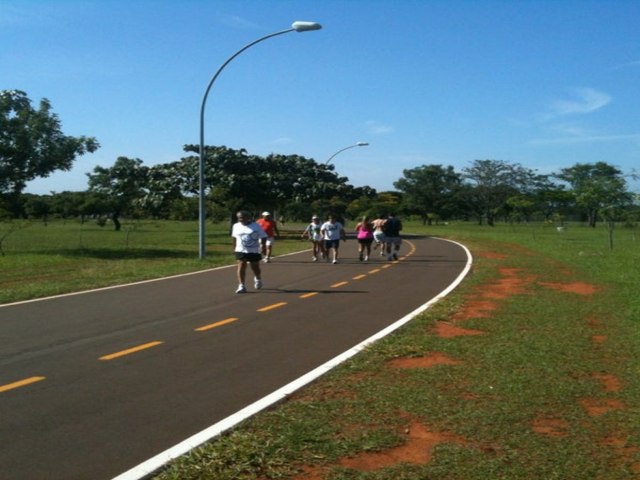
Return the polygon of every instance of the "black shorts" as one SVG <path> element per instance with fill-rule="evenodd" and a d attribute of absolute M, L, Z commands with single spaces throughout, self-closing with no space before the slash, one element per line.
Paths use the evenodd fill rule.
<path fill-rule="evenodd" d="M 371 245 L 373 241 L 373 238 L 363 238 L 361 239 L 357 239 L 359 244 L 365 245 Z"/>
<path fill-rule="evenodd" d="M 251 263 L 260 262 L 263 256 L 259 253 L 253 253 L 235 252 L 235 256 L 238 261 L 249 262 Z"/>
<path fill-rule="evenodd" d="M 340 240 L 325 240 L 325 248 L 326 250 L 330 250 L 332 248 L 338 249 L 339 248 Z"/>

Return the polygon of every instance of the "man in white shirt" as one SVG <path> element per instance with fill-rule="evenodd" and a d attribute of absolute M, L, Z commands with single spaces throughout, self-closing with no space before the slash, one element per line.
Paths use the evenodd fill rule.
<path fill-rule="evenodd" d="M 237 277 L 239 285 L 235 293 L 246 293 L 245 280 L 247 263 L 249 263 L 254 274 L 254 287 L 258 289 L 262 288 L 260 262 L 262 258 L 261 251 L 261 240 L 267 236 L 263 229 L 254 221 L 250 213 L 246 211 L 239 211 L 236 215 L 238 222 L 233 225 L 231 235 L 235 241 L 234 252 L 238 262 Z"/>
<path fill-rule="evenodd" d="M 321 233 L 323 236 L 325 244 L 326 259 L 329 261 L 329 253 L 331 249 L 333 252 L 333 264 L 338 264 L 338 255 L 340 240 L 346 240 L 346 236 L 343 225 L 337 221 L 335 215 L 330 215 L 327 222 L 324 223 L 321 228 Z"/>

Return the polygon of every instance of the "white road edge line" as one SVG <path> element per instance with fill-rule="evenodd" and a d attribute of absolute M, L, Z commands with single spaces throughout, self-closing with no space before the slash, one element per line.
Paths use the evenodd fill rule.
<path fill-rule="evenodd" d="M 467 262 L 464 269 L 454 281 L 454 282 L 432 299 L 404 317 L 345 352 L 328 361 L 322 365 L 217 423 L 194 435 L 112 479 L 113 480 L 140 480 L 153 474 L 170 461 L 175 459 L 237 425 L 246 419 L 282 400 L 304 386 L 308 384 L 355 355 L 376 341 L 388 335 L 425 311 L 456 288 L 467 275 L 472 266 L 473 258 L 467 247 L 457 242 L 447 239 L 438 238 L 458 245 L 466 252 Z"/>

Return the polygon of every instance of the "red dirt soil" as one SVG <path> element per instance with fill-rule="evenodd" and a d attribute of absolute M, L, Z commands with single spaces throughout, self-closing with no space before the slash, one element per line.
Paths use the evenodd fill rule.
<path fill-rule="evenodd" d="M 567 429 L 568 431 L 569 424 L 564 419 L 558 418 L 547 418 L 541 417 L 535 419 L 532 423 L 532 427 L 533 431 L 539 434 L 551 437 L 564 437 L 568 435 Z"/>
<path fill-rule="evenodd" d="M 427 356 L 398 358 L 388 363 L 391 367 L 403 369 L 414 368 L 428 368 L 436 365 L 440 365 L 444 364 L 449 365 L 461 364 L 463 362 L 451 358 L 439 352 L 433 352 Z"/>
<path fill-rule="evenodd" d="M 481 318 L 490 318 L 492 313 L 500 307 L 500 301 L 516 294 L 525 294 L 536 281 L 534 276 L 524 274 L 520 269 L 502 267 L 498 269 L 501 276 L 498 280 L 488 285 L 482 285 L 450 320 L 437 322 L 431 331 L 442 338 L 450 338 L 467 335 L 485 335 L 485 331 L 465 328 L 456 325 L 466 320 Z M 366 452 L 353 457 L 339 459 L 338 465 L 362 471 L 372 471 L 401 462 L 424 464 L 430 461 L 434 447 L 441 443 L 451 443 L 466 444 L 467 440 L 449 432 L 435 432 L 413 419 L 407 430 L 407 440 L 405 444 L 382 452 Z M 389 361 L 389 367 L 403 369 L 411 368 L 428 368 L 438 365 L 455 365 L 463 362 L 449 357 L 440 352 L 432 352 L 424 356 L 400 358 Z M 565 419 L 540 416 L 532 421 L 531 427 L 534 432 L 549 437 L 563 437 L 568 435 L 570 425 Z M 596 417 L 613 410 L 625 408 L 624 402 L 611 398 L 583 398 L 578 401 L 589 416 Z M 539 285 L 566 293 L 587 296 L 593 295 L 600 290 L 597 286 L 581 282 L 566 283 L 548 282 L 536 282 Z M 628 446 L 624 437 L 612 435 L 599 441 L 603 446 L 618 449 L 620 460 L 628 462 L 631 454 L 637 451 L 636 447 Z M 604 372 L 592 373 L 593 378 L 601 383 L 603 392 L 615 393 L 621 390 L 621 382 L 614 375 Z M 293 480 L 322 480 L 326 467 L 304 466 L 302 475 L 296 476 Z M 507 259 L 509 255 L 493 252 L 481 252 L 476 256 L 499 261 Z M 592 335 L 592 341 L 595 347 L 607 340 L 607 335 Z M 588 326 L 596 327 L 600 324 L 594 319 L 587 319 Z M 633 472 L 640 473 L 640 464 L 631 464 Z M 518 254 L 532 254 L 525 251 Z"/>
<path fill-rule="evenodd" d="M 567 283 L 559 283 L 543 282 L 539 282 L 540 285 L 557 290 L 564 292 L 570 293 L 574 293 L 580 295 L 588 296 L 592 295 L 598 291 L 598 287 L 594 285 L 581 282 Z"/>
<path fill-rule="evenodd" d="M 438 322 L 434 328 L 435 334 L 442 338 L 450 338 L 459 336 L 472 335 L 482 335 L 486 332 L 479 330 L 471 329 L 467 329 L 459 327 L 447 322 Z"/>
<path fill-rule="evenodd" d="M 465 444 L 464 439 L 451 433 L 445 432 L 434 432 L 430 431 L 424 426 L 417 422 L 413 422 L 408 429 L 407 434 L 407 440 L 405 444 L 388 450 L 383 452 L 378 452 L 364 453 L 352 458 L 345 458 L 339 461 L 340 466 L 355 469 L 362 471 L 372 471 L 402 462 L 416 464 L 424 464 L 430 461 L 434 447 L 441 443 L 454 443 Z"/>

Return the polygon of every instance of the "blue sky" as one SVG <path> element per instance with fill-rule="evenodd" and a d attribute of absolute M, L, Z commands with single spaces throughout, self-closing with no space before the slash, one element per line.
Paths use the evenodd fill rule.
<path fill-rule="evenodd" d="M 296 20 L 320 22 L 323 30 L 277 36 L 251 47 L 227 66 L 214 85 L 206 105 L 205 143 L 245 149 L 252 154 L 299 154 L 323 163 L 338 150 L 363 140 L 371 145 L 346 150 L 332 160 L 337 170 L 356 186 L 368 185 L 381 190 L 391 189 L 404 170 L 428 164 L 453 165 L 459 172 L 477 159 L 503 160 L 548 173 L 579 163 L 605 161 L 629 173 L 640 165 L 640 40 L 640 0 L 567 1 L 357 0 L 243 0 L 98 0 L 71 1 L 2 0 L 0 7 L 0 89 L 21 89 L 37 104 L 42 97 L 49 99 L 66 135 L 95 136 L 102 145 L 96 153 L 77 158 L 72 170 L 29 183 L 29 193 L 87 189 L 87 174 L 97 165 L 110 167 L 119 155 L 142 159 L 145 165 L 170 162 L 183 157 L 182 145 L 199 141 L 199 109 L 207 83 L 226 59 L 249 42 L 273 32 L 287 29 Z"/>

